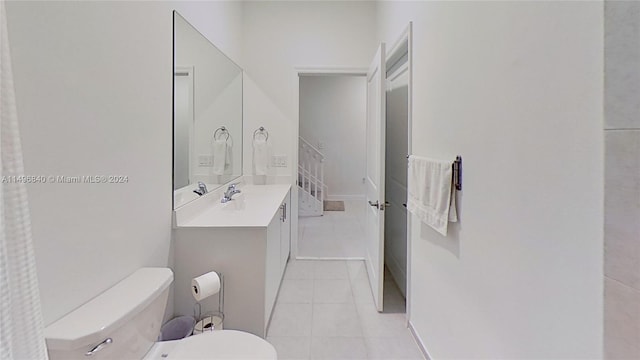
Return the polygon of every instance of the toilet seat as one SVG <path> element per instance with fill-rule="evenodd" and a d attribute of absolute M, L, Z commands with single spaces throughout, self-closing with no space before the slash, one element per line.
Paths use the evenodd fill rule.
<path fill-rule="evenodd" d="M 269 343 L 263 339 L 255 335 L 241 331 L 229 330 L 218 330 L 191 336 L 181 340 L 178 340 L 176 345 L 166 358 L 169 359 L 264 359 L 277 360 L 277 355 L 275 348 Z"/>

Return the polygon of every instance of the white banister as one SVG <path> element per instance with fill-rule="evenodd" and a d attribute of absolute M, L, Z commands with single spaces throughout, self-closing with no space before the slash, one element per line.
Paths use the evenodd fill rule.
<path fill-rule="evenodd" d="M 300 190 L 299 199 L 299 207 L 301 216 L 319 216 L 323 214 L 323 205 L 327 187 L 324 182 L 324 155 L 307 141 L 299 136 L 298 184 Z"/>

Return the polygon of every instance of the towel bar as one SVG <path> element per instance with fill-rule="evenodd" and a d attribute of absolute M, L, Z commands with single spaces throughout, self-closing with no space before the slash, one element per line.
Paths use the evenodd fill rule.
<path fill-rule="evenodd" d="M 460 156 L 456 156 L 456 158 L 453 163 L 452 165 L 453 173 L 453 177 L 454 187 L 458 190 L 462 190 L 461 170 L 462 166 L 462 157 Z M 407 155 L 406 158 L 408 159 L 410 155 Z"/>
<path fill-rule="evenodd" d="M 461 172 L 462 160 L 461 156 L 457 156 L 455 161 L 454 161 L 452 165 L 453 167 L 453 179 L 456 190 L 462 190 Z"/>

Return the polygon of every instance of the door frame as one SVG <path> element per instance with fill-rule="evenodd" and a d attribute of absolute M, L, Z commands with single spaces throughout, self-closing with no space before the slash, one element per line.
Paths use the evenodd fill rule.
<path fill-rule="evenodd" d="M 291 137 L 293 146 L 291 150 L 292 155 L 291 170 L 291 182 L 292 186 L 291 199 L 291 255 L 293 259 L 298 259 L 298 240 L 299 228 L 298 217 L 299 213 L 298 204 L 298 191 L 293 187 L 297 184 L 299 135 L 300 124 L 299 107 L 299 80 L 300 76 L 319 76 L 328 75 L 359 76 L 366 76 L 368 68 L 346 67 L 313 67 L 295 66 L 292 74 L 293 88 L 292 101 L 294 118 Z M 363 260 L 363 258 L 340 258 L 340 260 Z"/>
<path fill-rule="evenodd" d="M 407 58 L 408 72 L 408 114 L 407 119 L 408 139 L 407 144 L 408 148 L 407 156 L 413 153 L 412 140 L 413 86 L 413 22 L 409 22 L 400 35 L 387 52 L 386 62 L 389 62 L 392 58 L 397 57 L 397 53 L 401 50 L 402 45 L 407 41 L 408 60 Z M 411 230 L 411 217 L 409 213 L 407 216 L 407 270 L 406 281 L 406 314 L 405 318 L 407 326 L 409 326 L 411 311 L 411 253 L 412 255 L 411 242 L 412 237 Z"/>
<path fill-rule="evenodd" d="M 187 186 L 193 185 L 193 180 L 194 162 L 196 158 L 194 153 L 195 153 L 193 141 L 195 129 L 195 81 L 194 77 L 195 67 L 191 65 L 189 66 L 176 66 L 174 70 L 173 82 L 175 87 L 175 76 L 184 76 L 187 78 L 190 91 L 189 93 L 190 109 L 190 118 L 189 135 L 188 164 L 187 168 L 188 174 L 187 173 L 188 182 Z M 172 106 L 173 108 L 173 126 L 175 126 L 175 94 L 173 94 Z M 171 146 L 173 146 L 173 153 L 172 155 L 174 163 L 175 161 L 175 139 Z M 175 171 L 175 163 L 172 165 Z M 177 75 L 179 74 L 186 73 L 186 75 Z M 173 186 L 175 186 L 175 180 Z"/>

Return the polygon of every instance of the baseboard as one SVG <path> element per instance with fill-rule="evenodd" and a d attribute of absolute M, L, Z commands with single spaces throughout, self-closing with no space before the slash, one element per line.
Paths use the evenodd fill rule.
<path fill-rule="evenodd" d="M 362 195 L 326 195 L 325 200 L 333 201 L 346 200 L 364 200 L 366 196 Z"/>
<path fill-rule="evenodd" d="M 426 348 L 426 346 L 418 335 L 411 321 L 409 319 L 408 326 L 408 327 L 414 340 L 415 341 L 426 360 L 433 360 Z"/>
<path fill-rule="evenodd" d="M 297 255 L 296 260 L 332 260 L 353 261 L 365 261 L 364 257 L 314 257 L 302 256 L 298 256 Z"/>

